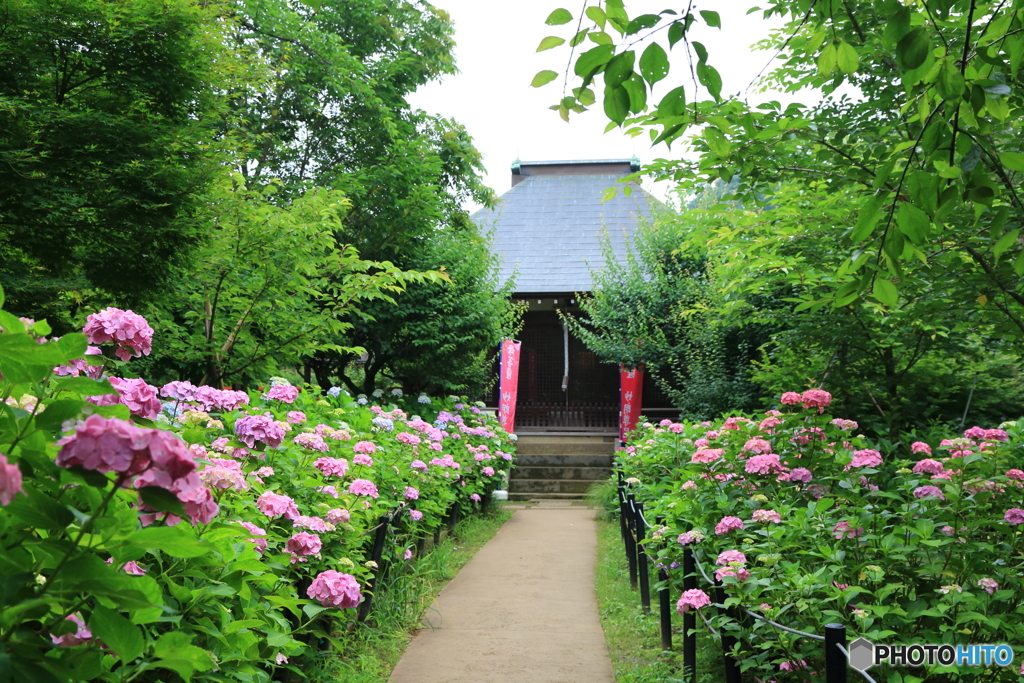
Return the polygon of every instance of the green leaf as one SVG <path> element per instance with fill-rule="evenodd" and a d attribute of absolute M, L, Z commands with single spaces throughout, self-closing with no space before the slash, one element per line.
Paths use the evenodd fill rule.
<path fill-rule="evenodd" d="M 887 18 L 882 36 L 885 43 L 889 46 L 894 46 L 910 31 L 910 7 L 903 6 Z"/>
<path fill-rule="evenodd" d="M 563 8 L 558 8 L 551 13 L 545 21 L 546 24 L 551 25 L 561 25 L 570 22 L 573 18 L 571 13 L 567 10 Z"/>
<path fill-rule="evenodd" d="M 84 401 L 77 399 L 60 399 L 47 404 L 45 410 L 36 416 L 35 421 L 37 427 L 49 431 L 57 431 L 65 421 L 75 418 L 80 414 Z"/>
<path fill-rule="evenodd" d="M 9 505 L 4 508 L 5 512 L 11 515 L 29 527 L 47 530 L 62 530 L 72 523 L 74 518 L 72 514 L 48 495 L 38 490 L 26 483 L 24 487 L 24 494 L 16 494 Z"/>
<path fill-rule="evenodd" d="M 635 55 L 634 51 L 626 51 L 616 55 L 609 61 L 604 73 L 606 87 L 613 87 L 620 86 L 628 80 L 633 74 Z"/>
<path fill-rule="evenodd" d="M 63 358 L 63 362 L 84 357 L 88 346 L 88 340 L 85 334 L 79 333 L 69 333 L 64 335 L 56 342 L 56 346 Z"/>
<path fill-rule="evenodd" d="M 1024 276 L 1024 251 L 1022 251 L 1014 261 L 1013 266 L 1012 266 L 1015 273 L 1019 276 Z"/>
<path fill-rule="evenodd" d="M 956 67 L 955 60 L 948 58 L 943 61 L 938 74 L 936 82 L 936 87 L 941 97 L 947 100 L 954 100 L 960 97 L 966 89 L 966 83 L 959 69 Z"/>
<path fill-rule="evenodd" d="M 706 49 L 704 45 L 700 42 L 694 41 L 692 44 L 695 52 L 697 53 L 699 63 L 706 63 L 708 58 L 708 54 Z"/>
<path fill-rule="evenodd" d="M 669 70 L 669 66 L 668 57 L 664 49 L 657 43 L 651 43 L 644 51 L 639 61 L 639 65 L 642 77 L 652 86 L 657 82 L 665 78 Z"/>
<path fill-rule="evenodd" d="M 897 212 L 897 224 L 901 232 L 907 236 L 915 244 L 922 244 L 927 238 L 930 225 L 930 220 L 927 214 L 919 208 L 910 203 L 904 202 L 900 206 Z"/>
<path fill-rule="evenodd" d="M 16 316 L 6 311 L 0 310 L 0 330 L 8 334 L 25 334 L 25 327 L 21 320 Z"/>
<path fill-rule="evenodd" d="M 629 96 L 629 110 L 633 113 L 640 113 L 646 108 L 647 88 L 642 78 L 637 74 L 635 74 L 629 79 L 622 84 Z"/>
<path fill-rule="evenodd" d="M 890 308 L 895 308 L 898 301 L 898 292 L 896 287 L 890 280 L 876 276 L 873 286 L 873 293 L 876 299 L 885 305 Z"/>
<path fill-rule="evenodd" d="M 696 70 L 699 82 L 707 88 L 709 92 L 716 101 L 721 101 L 720 93 L 721 95 L 722 81 L 719 72 L 713 67 L 707 64 L 698 64 Z"/>
<path fill-rule="evenodd" d="M 707 10 L 700 10 L 699 13 L 709 27 L 714 27 L 721 28 L 721 20 L 718 12 Z"/>
<path fill-rule="evenodd" d="M 1000 161 L 1005 168 L 1014 171 L 1024 171 L 1024 154 L 1017 152 L 1007 151 L 1009 152 L 1002 152 L 998 154 Z"/>
<path fill-rule="evenodd" d="M 549 36 L 542 39 L 536 51 L 539 52 L 554 48 L 565 43 L 563 38 L 555 36 Z"/>
<path fill-rule="evenodd" d="M 823 75 L 831 74 L 835 69 L 837 65 L 838 54 L 835 44 L 830 42 L 825 47 L 820 54 L 817 61 L 818 72 Z"/>
<path fill-rule="evenodd" d="M 574 68 L 575 74 L 581 77 L 585 77 L 593 75 L 606 65 L 611 58 L 614 48 L 610 45 L 601 45 L 585 52 L 578 58 Z"/>
<path fill-rule="evenodd" d="M 645 14 L 637 17 L 630 21 L 626 28 L 625 35 L 632 35 L 642 30 L 653 27 L 659 23 L 661 19 L 660 15 L 652 14 Z"/>
<path fill-rule="evenodd" d="M 931 47 L 926 28 L 918 28 L 911 31 L 901 38 L 896 47 L 897 64 L 901 70 L 905 72 L 915 69 L 923 64 L 930 53 Z"/>
<path fill-rule="evenodd" d="M 145 640 L 140 628 L 118 613 L 112 610 L 98 605 L 93 611 L 88 623 L 93 634 L 105 643 L 122 661 L 125 666 L 143 654 L 145 646 Z"/>
<path fill-rule="evenodd" d="M 179 631 L 173 631 L 163 634 L 154 644 L 154 654 L 158 659 L 156 666 L 172 670 L 179 674 L 186 682 L 190 682 L 194 673 L 206 671 L 213 669 L 215 665 L 210 653 L 192 644 L 192 635 Z"/>
<path fill-rule="evenodd" d="M 1020 233 L 1020 229 L 1016 229 L 1005 234 L 995 243 L 993 250 L 994 257 L 997 259 L 1012 246 L 1017 243 Z"/>
<path fill-rule="evenodd" d="M 150 550 L 159 550 L 171 556 L 180 558 L 199 557 L 206 554 L 214 547 L 198 539 L 191 533 L 187 532 L 179 526 L 172 527 L 148 527 L 132 533 L 122 541 L 123 544 L 135 546 Z"/>
<path fill-rule="evenodd" d="M 66 377 L 56 381 L 56 388 L 60 391 L 67 391 L 78 394 L 82 396 L 94 396 L 118 393 L 106 379 L 98 380 L 87 377 Z"/>
<path fill-rule="evenodd" d="M 840 70 L 847 74 L 851 74 L 857 71 L 859 61 L 859 57 L 855 48 L 846 41 L 840 42 L 836 51 L 836 63 Z"/>
<path fill-rule="evenodd" d="M 531 83 L 531 87 L 540 87 L 550 82 L 558 77 L 558 73 L 551 70 L 544 70 L 537 73 L 534 77 Z"/>
<path fill-rule="evenodd" d="M 680 86 L 668 92 L 662 99 L 658 105 L 656 114 L 660 117 L 668 117 L 679 116 L 685 113 L 686 103 L 686 94 L 684 86 Z"/>
<path fill-rule="evenodd" d="M 671 48 L 682 39 L 685 35 L 686 30 L 682 22 L 676 21 L 669 26 L 668 33 L 668 39 L 670 47 Z"/>
<path fill-rule="evenodd" d="M 181 517 L 185 516 L 184 508 L 183 504 L 173 492 L 158 486 L 146 486 L 140 488 L 139 492 L 143 502 L 147 506 L 151 509 L 158 512 L 169 512 Z"/>
<path fill-rule="evenodd" d="M 609 86 L 605 88 L 604 107 L 605 114 L 609 119 L 617 124 L 621 125 L 625 119 L 629 112 L 630 100 L 629 94 L 624 87 L 620 86 L 613 87 Z"/>
<path fill-rule="evenodd" d="M 607 19 L 607 17 L 603 9 L 597 6 L 589 6 L 585 11 L 586 16 L 599 26 L 602 31 L 604 31 Z"/>

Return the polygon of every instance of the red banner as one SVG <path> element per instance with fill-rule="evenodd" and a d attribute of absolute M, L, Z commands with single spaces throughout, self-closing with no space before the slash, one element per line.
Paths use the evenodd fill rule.
<path fill-rule="evenodd" d="M 509 340 L 504 340 L 501 345 L 501 360 L 500 364 L 501 374 L 499 380 L 499 404 L 498 419 L 503 429 L 509 433 L 514 433 L 515 417 L 517 397 L 521 342 Z"/>
<path fill-rule="evenodd" d="M 635 429 L 642 407 L 643 367 L 627 370 L 620 364 L 620 424 L 619 435 L 620 441 L 624 441 L 627 433 Z"/>

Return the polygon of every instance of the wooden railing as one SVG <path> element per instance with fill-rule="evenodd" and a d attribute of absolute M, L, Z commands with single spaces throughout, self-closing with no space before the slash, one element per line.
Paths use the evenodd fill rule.
<path fill-rule="evenodd" d="M 618 430 L 619 405 L 610 403 L 578 403 L 569 405 L 553 403 L 521 403 L 517 406 L 515 420 L 517 429 L 550 429 L 554 428 L 608 430 Z"/>

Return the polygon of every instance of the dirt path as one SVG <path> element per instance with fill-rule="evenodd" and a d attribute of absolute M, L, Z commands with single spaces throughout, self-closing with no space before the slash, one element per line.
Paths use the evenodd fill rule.
<path fill-rule="evenodd" d="M 442 591 L 424 620 L 432 627 L 418 633 L 392 674 L 391 683 L 614 683 L 614 675 L 599 621 L 594 586 L 594 567 L 596 559 L 596 528 L 593 510 L 575 507 L 545 507 L 519 510 Z"/>

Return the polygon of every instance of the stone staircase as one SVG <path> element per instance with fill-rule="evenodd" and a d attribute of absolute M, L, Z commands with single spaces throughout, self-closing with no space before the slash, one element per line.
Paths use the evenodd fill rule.
<path fill-rule="evenodd" d="M 519 432 L 518 436 L 516 465 L 510 473 L 509 500 L 516 501 L 543 499 L 562 499 L 566 500 L 583 499 L 592 482 L 604 480 L 610 476 L 614 452 L 618 442 L 617 433 L 585 432 L 543 432 L 527 433 Z"/>

